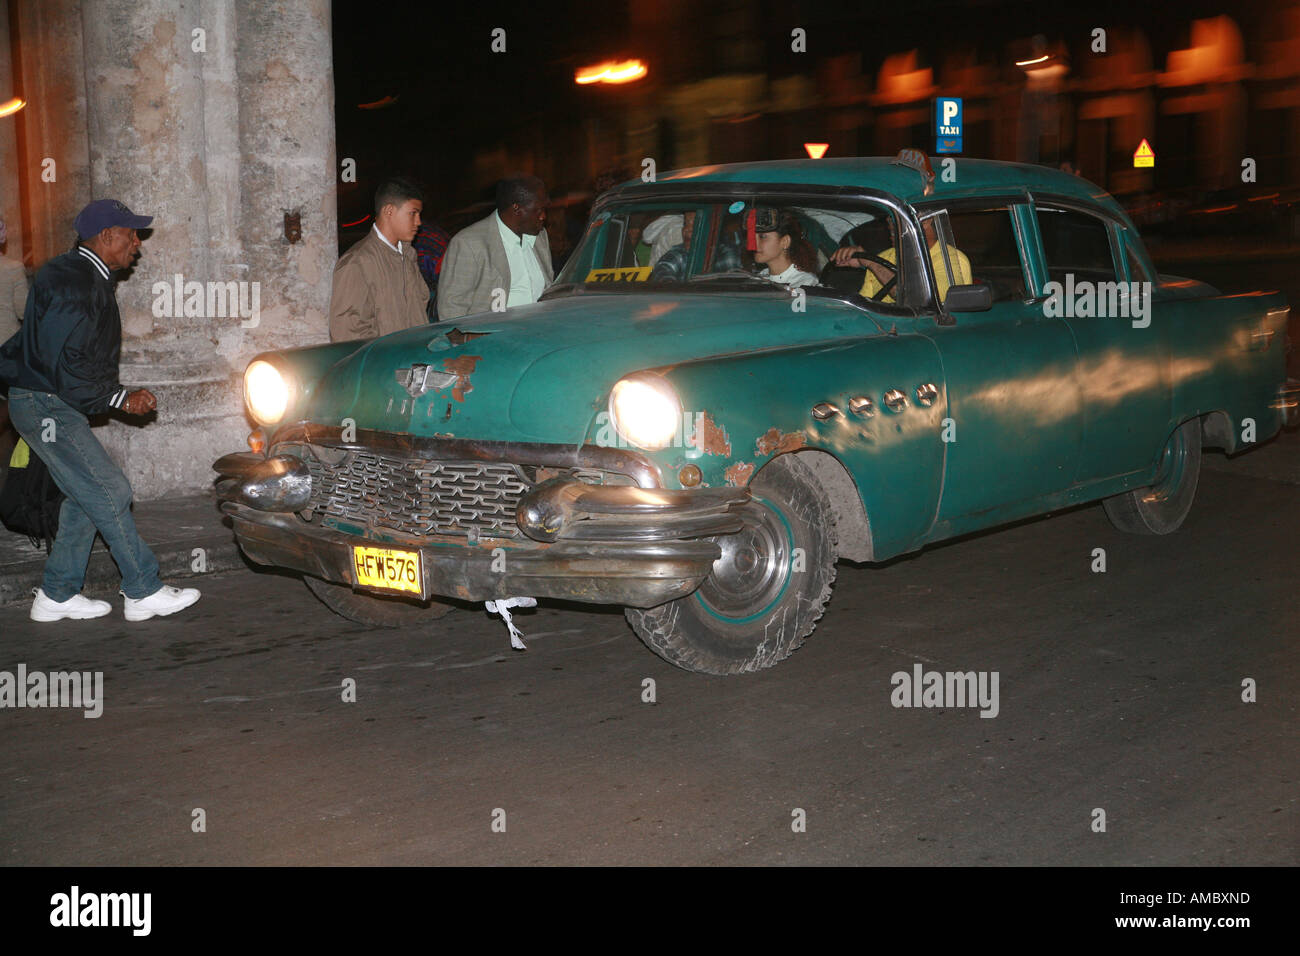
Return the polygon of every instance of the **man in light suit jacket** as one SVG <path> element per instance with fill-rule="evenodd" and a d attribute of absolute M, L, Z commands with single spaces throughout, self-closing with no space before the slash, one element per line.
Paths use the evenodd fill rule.
<path fill-rule="evenodd" d="M 441 321 L 481 312 L 534 303 L 554 277 L 547 235 L 544 229 L 545 208 L 549 201 L 545 184 L 535 176 L 503 180 L 497 187 L 497 208 L 493 213 L 459 232 L 452 238 L 443 261 L 437 292 L 438 315 Z"/>

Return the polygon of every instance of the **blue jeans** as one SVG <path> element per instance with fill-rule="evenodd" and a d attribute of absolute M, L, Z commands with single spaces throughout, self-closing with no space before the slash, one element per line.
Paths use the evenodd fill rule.
<path fill-rule="evenodd" d="M 128 480 L 93 435 L 86 417 L 53 394 L 10 388 L 9 412 L 13 425 L 48 468 L 55 483 L 66 496 L 60 511 L 58 532 L 44 570 L 43 591 L 52 601 L 63 602 L 81 591 L 97 529 L 106 542 L 122 576 L 122 591 L 133 600 L 145 597 L 162 588 L 157 559 L 139 535 L 131 511 L 132 490 Z"/>

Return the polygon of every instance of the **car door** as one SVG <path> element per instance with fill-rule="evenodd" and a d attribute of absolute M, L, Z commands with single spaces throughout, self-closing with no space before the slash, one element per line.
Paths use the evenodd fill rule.
<path fill-rule="evenodd" d="M 945 433 L 945 473 L 936 532 L 952 534 L 1033 512 L 1035 503 L 1067 489 L 1073 481 L 1081 442 L 1082 406 L 1074 338 L 1063 320 L 1049 316 L 1032 294 L 1024 200 L 932 204 L 921 211 L 934 268 L 954 269 L 950 281 L 960 284 L 966 270 L 972 282 L 991 286 L 993 303 L 987 311 L 948 313 L 936 306 L 927 328 L 942 357 L 950 420 Z M 956 252 L 940 237 L 949 235 Z"/>
<path fill-rule="evenodd" d="M 1152 309 L 1151 283 L 1139 256 L 1129 253 L 1124 246 L 1136 242 L 1121 222 L 1075 202 L 1035 196 L 1035 216 L 1047 281 L 1060 284 L 1060 314 L 1072 331 L 1079 354 L 1079 372 L 1084 414 L 1083 441 L 1074 480 L 1086 484 L 1149 468 L 1168 437 L 1171 404 L 1166 329 Z M 1136 288 L 1123 281 L 1131 269 Z"/>

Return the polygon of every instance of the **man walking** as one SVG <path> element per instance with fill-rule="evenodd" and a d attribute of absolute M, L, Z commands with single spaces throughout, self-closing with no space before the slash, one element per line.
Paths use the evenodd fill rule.
<path fill-rule="evenodd" d="M 488 216 L 457 233 L 452 239 L 443 262 L 438 291 L 438 314 L 441 321 L 500 308 L 494 301 L 504 297 L 503 305 L 507 308 L 536 302 L 554 276 L 547 234 L 543 229 L 549 200 L 544 182 L 535 176 L 502 180 L 497 189 L 496 210 Z"/>
<path fill-rule="evenodd" d="M 130 508 L 132 491 L 128 480 L 93 435 L 86 416 L 118 409 L 132 416 L 155 411 L 156 399 L 147 389 L 128 390 L 118 382 L 121 334 L 113 273 L 131 266 L 141 245 L 136 230 L 149 226 L 153 217 L 136 216 L 120 201 L 105 199 L 91 202 L 78 215 L 74 223 L 80 242 L 72 251 L 51 259 L 37 273 L 27 300 L 24 320 L 19 333 L 0 346 L 0 380 L 9 384 L 10 413 L 14 426 L 43 462 L 66 497 L 60 512 L 58 531 L 31 609 L 33 621 L 98 618 L 111 612 L 111 604 L 80 595 L 96 531 L 102 535 L 121 572 L 125 618 L 133 622 L 180 611 L 200 599 L 198 589 L 163 586 L 156 557 L 139 536 Z"/>
<path fill-rule="evenodd" d="M 421 274 L 413 241 L 420 225 L 423 208 L 422 194 L 414 183 L 400 178 L 392 178 L 381 183 L 375 197 L 375 222 L 371 232 L 343 255 L 336 266 L 333 278 L 329 320 L 331 341 L 344 341 L 381 336 L 408 328 L 428 324 L 427 306 L 430 296 L 429 288 Z"/>

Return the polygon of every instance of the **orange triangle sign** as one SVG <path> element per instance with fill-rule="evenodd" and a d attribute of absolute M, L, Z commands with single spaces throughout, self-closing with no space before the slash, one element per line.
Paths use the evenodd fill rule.
<path fill-rule="evenodd" d="M 829 143 L 805 143 L 804 146 L 810 158 L 817 159 L 822 158 L 828 149 Z"/>
<path fill-rule="evenodd" d="M 1133 155 L 1133 164 L 1135 168 L 1149 167 L 1154 167 L 1155 163 L 1155 153 L 1146 138 L 1143 138 Z"/>

